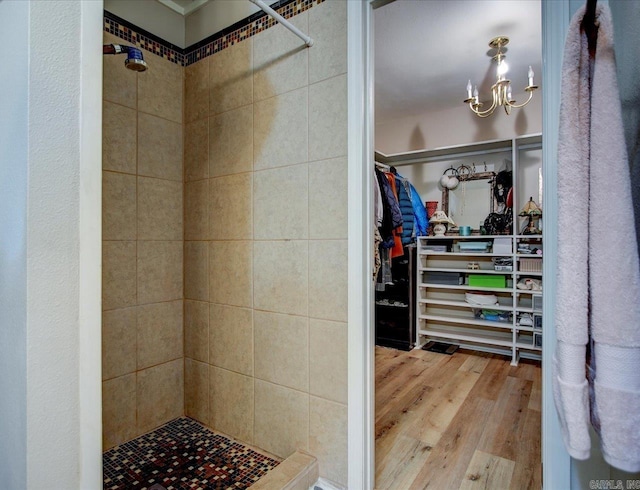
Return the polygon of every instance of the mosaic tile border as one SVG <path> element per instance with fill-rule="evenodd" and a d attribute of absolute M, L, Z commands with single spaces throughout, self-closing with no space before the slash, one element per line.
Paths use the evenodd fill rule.
<path fill-rule="evenodd" d="M 273 18 L 260 11 L 207 38 L 184 49 L 172 44 L 145 30 L 105 10 L 104 15 L 104 31 L 114 35 L 134 45 L 181 66 L 188 66 L 231 46 L 251 37 L 277 24 Z M 325 0 L 281 0 L 270 6 L 286 19 L 291 18 L 306 11 L 315 5 L 322 4 Z"/>
<path fill-rule="evenodd" d="M 132 488 L 151 489 L 163 488 L 167 490 L 189 489 L 224 490 L 232 488 L 238 490 L 248 488 L 281 462 L 256 451 L 236 441 L 211 431 L 196 421 L 185 417 L 180 417 L 146 434 L 103 453 L 103 490 L 128 490 Z"/>

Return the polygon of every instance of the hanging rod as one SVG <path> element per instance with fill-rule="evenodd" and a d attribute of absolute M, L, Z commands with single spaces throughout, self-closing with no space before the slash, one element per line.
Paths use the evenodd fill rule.
<path fill-rule="evenodd" d="M 313 39 L 305 34 L 261 0 L 249 0 L 289 30 L 304 41 L 307 46 L 309 47 L 313 46 Z"/>

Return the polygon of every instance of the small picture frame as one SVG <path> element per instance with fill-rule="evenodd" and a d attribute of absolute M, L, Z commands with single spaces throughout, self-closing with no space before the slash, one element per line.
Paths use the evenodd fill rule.
<path fill-rule="evenodd" d="M 542 329 L 542 315 L 536 314 L 534 314 L 533 317 L 533 325 L 534 329 Z"/>

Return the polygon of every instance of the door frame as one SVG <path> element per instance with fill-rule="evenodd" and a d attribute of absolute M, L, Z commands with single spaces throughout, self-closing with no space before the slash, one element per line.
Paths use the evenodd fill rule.
<path fill-rule="evenodd" d="M 373 489 L 375 484 L 374 383 L 373 285 L 371 274 L 373 262 L 372 179 L 371 163 L 374 157 L 373 50 L 373 9 L 388 2 L 388 0 L 364 0 L 360 2 L 347 2 L 348 32 L 348 263 L 348 489 Z M 543 84 L 543 180 L 545 184 L 545 260 L 543 265 L 545 277 L 554 279 L 556 270 L 557 204 L 556 160 L 558 141 L 558 118 L 560 103 L 560 83 L 563 47 L 570 18 L 569 0 L 542 1 Z M 564 447 L 554 402 L 551 382 L 552 358 L 556 340 L 554 328 L 546 328 L 543 340 L 542 421 L 542 464 L 544 489 L 570 489 L 570 458 Z M 555 281 L 546 280 L 543 302 L 543 325 L 554 325 Z"/>

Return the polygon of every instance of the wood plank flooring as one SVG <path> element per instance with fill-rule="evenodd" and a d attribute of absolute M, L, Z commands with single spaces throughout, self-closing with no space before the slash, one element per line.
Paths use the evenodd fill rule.
<path fill-rule="evenodd" d="M 505 356 L 460 350 L 451 356 L 419 350 L 407 352 L 376 346 L 376 397 L 375 401 L 376 471 L 376 490 L 462 489 L 519 490 L 541 489 L 541 371 L 539 362 L 521 360 L 519 366 L 513 367 Z"/>

